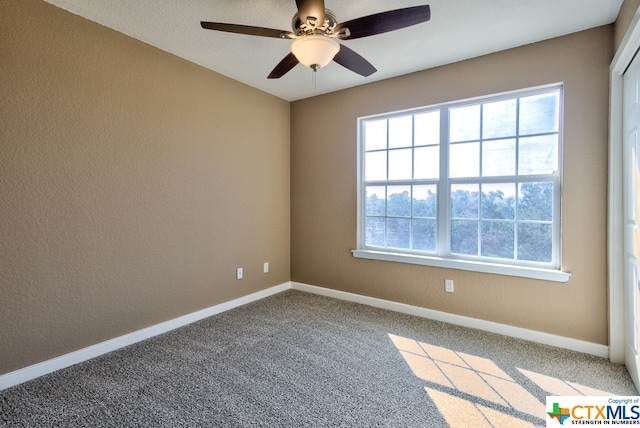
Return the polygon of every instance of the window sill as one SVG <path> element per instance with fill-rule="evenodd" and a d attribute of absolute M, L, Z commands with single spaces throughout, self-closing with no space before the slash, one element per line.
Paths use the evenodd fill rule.
<path fill-rule="evenodd" d="M 405 254 L 368 250 L 352 250 L 353 257 L 360 258 L 421 265 L 471 271 L 536 279 L 558 282 L 567 282 L 572 274 L 558 270 L 521 266 L 519 266 L 462 260 L 447 259 L 437 257 L 410 255 Z"/>

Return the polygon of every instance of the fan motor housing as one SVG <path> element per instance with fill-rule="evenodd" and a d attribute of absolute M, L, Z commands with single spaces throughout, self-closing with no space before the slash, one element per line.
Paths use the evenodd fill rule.
<path fill-rule="evenodd" d="M 311 17 L 311 19 L 302 20 L 299 13 L 297 13 L 293 16 L 291 24 L 293 31 L 296 35 L 315 34 L 326 34 L 328 35 L 333 34 L 334 29 L 337 24 L 337 20 L 334 13 L 328 9 L 325 9 L 325 19 L 321 26 Z"/>

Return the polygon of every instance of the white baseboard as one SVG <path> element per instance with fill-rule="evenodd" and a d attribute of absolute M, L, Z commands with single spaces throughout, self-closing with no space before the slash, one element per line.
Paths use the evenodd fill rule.
<path fill-rule="evenodd" d="M 343 300 L 367 305 L 380 308 L 461 326 L 473 328 L 512 337 L 592 355 L 608 359 L 609 351 L 608 346 L 580 340 L 522 328 L 497 323 L 433 310 L 395 302 L 305 284 L 292 282 L 290 287 L 293 289 Z"/>
<path fill-rule="evenodd" d="M 50 373 L 88 360 L 206 318 L 290 289 L 311 293 L 362 304 L 461 326 L 473 328 L 517 338 L 607 358 L 609 350 L 607 346 L 541 332 L 462 316 L 380 299 L 294 282 L 287 282 L 279 285 L 158 324 L 54 358 L 0 376 L 0 391 Z"/>
<path fill-rule="evenodd" d="M 287 290 L 291 288 L 290 281 L 282 284 L 245 296 L 204 309 L 121 336 L 45 361 L 5 374 L 0 376 L 0 391 L 50 373 L 99 356 L 184 326 L 203 319 Z"/>

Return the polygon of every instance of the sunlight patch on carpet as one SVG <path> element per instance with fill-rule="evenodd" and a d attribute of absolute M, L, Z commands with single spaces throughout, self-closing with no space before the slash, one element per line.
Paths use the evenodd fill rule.
<path fill-rule="evenodd" d="M 520 373 L 531 382 L 518 382 L 492 360 L 482 357 L 392 334 L 387 334 L 396 347 L 415 376 L 429 383 L 431 387 L 425 387 L 426 392 L 451 426 L 497 427 L 534 426 L 526 420 L 530 416 L 544 420 L 545 416 L 545 404 L 536 398 L 527 388 L 538 387 L 550 395 L 614 395 L 608 392 L 516 367 L 512 367 L 512 373 Z M 515 415 L 521 414 L 523 418 L 519 418 Z"/>

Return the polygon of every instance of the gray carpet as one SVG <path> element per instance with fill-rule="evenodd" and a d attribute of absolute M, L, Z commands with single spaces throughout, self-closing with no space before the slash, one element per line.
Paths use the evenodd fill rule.
<path fill-rule="evenodd" d="M 417 427 L 478 426 L 481 419 L 489 426 L 545 426 L 544 398 L 552 392 L 575 391 L 582 394 L 638 395 L 625 369 L 603 359 L 483 332 L 291 290 L 207 319 L 160 336 L 0 392 L 0 425 L 14 427 L 86 426 L 143 427 L 219 426 L 224 427 L 309 427 L 322 426 L 367 427 Z"/>

